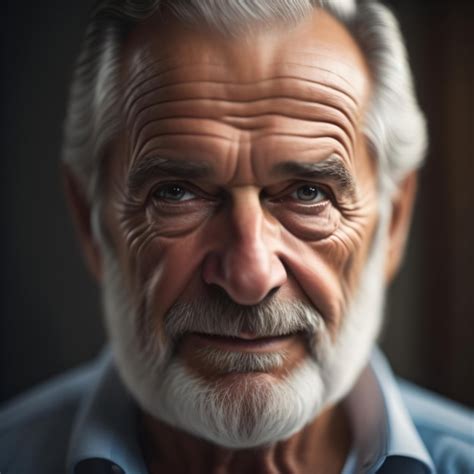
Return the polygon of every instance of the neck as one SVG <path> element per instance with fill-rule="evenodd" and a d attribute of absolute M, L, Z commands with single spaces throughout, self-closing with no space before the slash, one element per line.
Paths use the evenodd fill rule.
<path fill-rule="evenodd" d="M 234 450 L 221 447 L 167 425 L 145 414 L 141 414 L 141 442 L 146 463 L 150 474 L 166 472 L 193 474 L 206 473 L 216 474 L 247 473 L 318 473 L 328 474 L 341 472 L 350 447 L 351 439 L 348 419 L 342 407 L 338 405 L 327 409 L 301 431 L 287 439 L 268 446 L 249 449 Z"/>

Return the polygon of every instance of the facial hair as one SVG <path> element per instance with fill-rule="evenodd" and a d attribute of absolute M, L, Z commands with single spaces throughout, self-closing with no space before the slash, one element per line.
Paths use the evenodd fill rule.
<path fill-rule="evenodd" d="M 103 301 L 107 330 L 118 370 L 124 383 L 144 412 L 170 425 L 227 448 L 238 449 L 268 445 L 288 438 L 309 423 L 324 409 L 342 399 L 348 392 L 366 363 L 381 326 L 384 300 L 383 271 L 387 227 L 382 220 L 379 224 L 358 288 L 346 312 L 336 339 L 332 340 L 322 317 L 311 305 L 298 301 L 279 301 L 275 297 L 262 304 L 250 308 L 237 305 L 228 298 L 216 297 L 176 302 L 165 315 L 163 334 L 158 334 L 151 309 L 140 314 L 123 280 L 116 260 L 111 250 L 105 247 Z M 197 354 L 220 374 L 239 373 L 224 381 L 206 381 L 190 369 L 175 350 L 180 337 L 190 332 L 230 336 L 238 336 L 243 329 L 261 337 L 302 332 L 306 337 L 309 355 L 282 380 L 271 376 L 268 372 L 282 366 L 285 360 L 285 353 L 246 354 L 208 349 Z"/>

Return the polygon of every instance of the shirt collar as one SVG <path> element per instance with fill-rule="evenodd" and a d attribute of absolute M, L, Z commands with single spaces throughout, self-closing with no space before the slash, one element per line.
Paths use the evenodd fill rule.
<path fill-rule="evenodd" d="M 361 375 L 344 402 L 350 421 L 354 438 L 352 457 L 351 461 L 353 466 L 348 472 L 364 472 L 368 473 L 388 471 L 391 462 L 403 458 L 406 468 L 405 472 L 435 473 L 433 462 L 417 432 L 415 427 L 402 401 L 400 393 L 393 374 L 385 358 L 378 349 L 374 349 L 370 362 Z"/>
<path fill-rule="evenodd" d="M 414 426 L 403 403 L 393 375 L 383 355 L 375 348 L 370 363 L 364 370 L 348 396 L 344 402 L 350 421 L 354 438 L 353 449 L 343 472 L 382 472 L 394 457 L 402 457 L 412 466 L 414 472 L 435 473 L 433 463 Z M 93 473 L 96 466 L 98 472 L 146 474 L 147 472 L 138 442 L 137 415 L 136 405 L 124 387 L 115 368 L 111 354 L 105 350 L 98 362 L 89 390 L 81 404 L 73 430 L 68 453 L 68 474 Z M 107 463 L 107 470 L 103 468 L 103 463 Z"/>
<path fill-rule="evenodd" d="M 121 382 L 109 351 L 104 351 L 98 362 L 97 373 L 80 407 L 73 430 L 68 453 L 67 474 L 76 474 L 100 472 L 108 472 L 120 474 L 147 474 L 140 447 L 138 443 L 137 412 L 136 406 Z"/>

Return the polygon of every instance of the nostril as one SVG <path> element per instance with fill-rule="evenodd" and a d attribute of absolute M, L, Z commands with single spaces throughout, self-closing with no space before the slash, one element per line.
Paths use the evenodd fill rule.
<path fill-rule="evenodd" d="M 280 287 L 274 287 L 269 291 L 265 297 L 265 300 L 271 299 L 275 294 L 279 291 Z"/>
<path fill-rule="evenodd" d="M 202 270 L 202 276 L 205 282 L 210 285 L 218 285 L 220 280 L 222 279 L 222 272 L 221 263 L 216 253 L 210 253 L 206 258 L 203 265 Z"/>
<path fill-rule="evenodd" d="M 209 296 L 214 299 L 218 299 L 219 301 L 228 302 L 233 302 L 233 301 L 229 293 L 222 287 L 217 284 L 212 283 L 207 286 L 209 287 L 208 288 Z"/>

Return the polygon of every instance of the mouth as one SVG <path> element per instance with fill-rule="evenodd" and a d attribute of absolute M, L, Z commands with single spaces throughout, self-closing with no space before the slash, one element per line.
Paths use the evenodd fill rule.
<path fill-rule="evenodd" d="M 298 336 L 298 334 L 291 334 L 272 336 L 259 336 L 249 333 L 240 333 L 238 337 L 231 336 L 215 335 L 200 333 L 190 333 L 188 336 L 190 342 L 196 345 L 196 347 L 212 347 L 223 350 L 233 352 L 275 352 L 285 350 Z"/>

